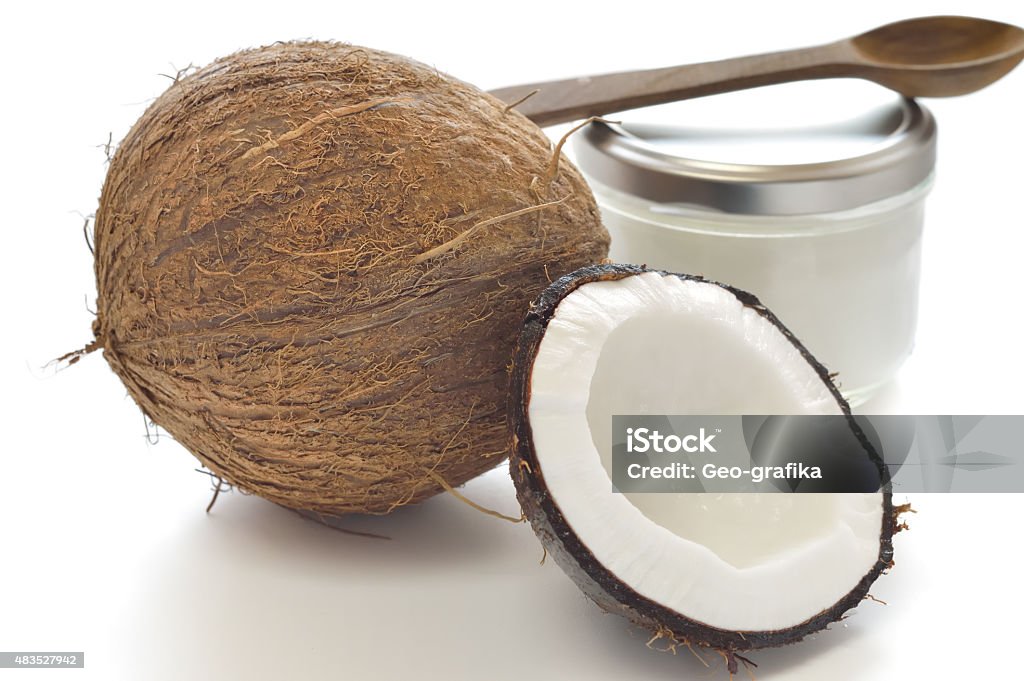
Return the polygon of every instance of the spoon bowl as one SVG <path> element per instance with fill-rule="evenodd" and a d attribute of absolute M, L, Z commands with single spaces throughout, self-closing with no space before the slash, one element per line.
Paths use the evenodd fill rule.
<path fill-rule="evenodd" d="M 957 96 L 977 91 L 1004 76 L 1024 59 L 1024 29 L 1013 25 L 983 19 L 955 17 L 926 17 L 891 23 L 847 40 L 865 68 L 875 67 L 870 79 L 908 96 Z"/>
<path fill-rule="evenodd" d="M 1010 24 L 977 18 L 952 16 L 948 17 L 935 16 L 910 19 L 885 25 L 849 39 L 864 59 L 883 65 L 936 69 L 948 68 L 980 61 L 988 62 L 1014 58 L 1019 60 L 1024 52 L 1024 29 Z"/>

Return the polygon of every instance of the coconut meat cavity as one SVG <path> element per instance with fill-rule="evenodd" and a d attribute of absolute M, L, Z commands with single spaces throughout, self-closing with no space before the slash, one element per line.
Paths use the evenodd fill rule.
<path fill-rule="evenodd" d="M 599 562 L 635 592 L 686 617 L 716 628 L 750 631 L 771 631 L 798 625 L 825 610 L 853 590 L 878 559 L 883 517 L 882 494 L 621 494 L 611 492 L 611 418 L 613 414 L 798 414 L 841 413 L 839 404 L 811 364 L 777 326 L 718 284 L 651 273 L 616 280 L 586 283 L 560 302 L 538 349 L 531 376 L 531 394 L 528 410 L 535 450 L 550 495 L 571 528 Z"/>

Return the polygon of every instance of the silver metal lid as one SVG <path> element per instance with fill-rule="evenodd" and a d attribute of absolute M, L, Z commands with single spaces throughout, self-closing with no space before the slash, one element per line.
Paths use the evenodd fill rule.
<path fill-rule="evenodd" d="M 660 203 L 697 205 L 704 209 L 740 214 L 795 215 L 847 210 L 888 198 L 918 186 L 930 176 L 935 162 L 936 126 L 930 111 L 917 103 L 870 84 L 848 81 L 822 81 L 764 88 L 630 112 L 631 123 L 591 123 L 574 144 L 579 167 L 589 177 L 610 188 Z M 665 125 L 665 120 L 684 120 L 688 125 Z"/>

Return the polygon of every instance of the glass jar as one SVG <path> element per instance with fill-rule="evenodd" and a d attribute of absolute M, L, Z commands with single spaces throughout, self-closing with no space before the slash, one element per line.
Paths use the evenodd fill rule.
<path fill-rule="evenodd" d="M 705 276 L 750 291 L 774 312 L 824 365 L 838 374 L 837 383 L 851 404 L 859 404 L 892 378 L 912 350 L 917 314 L 924 199 L 931 187 L 935 156 L 936 128 L 932 115 L 919 104 L 862 82 L 799 83 L 798 88 L 814 87 L 813 97 L 793 97 L 794 84 L 682 103 L 641 112 L 649 120 L 687 120 L 686 127 L 659 122 L 591 123 L 574 144 L 578 164 L 591 185 L 612 238 L 610 257 L 616 261 Z M 729 114 L 706 117 L 715 109 Z"/>

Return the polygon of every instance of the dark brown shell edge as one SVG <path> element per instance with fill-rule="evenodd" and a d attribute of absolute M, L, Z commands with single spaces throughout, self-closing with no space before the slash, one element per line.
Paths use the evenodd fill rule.
<path fill-rule="evenodd" d="M 746 306 L 752 308 L 773 324 L 792 342 L 825 382 L 860 438 L 884 473 L 884 468 L 850 415 L 850 408 L 831 380 L 828 371 L 756 297 L 741 290 L 696 276 L 649 270 L 642 266 L 616 264 L 585 267 L 558 279 L 534 302 L 526 318 L 514 355 L 511 373 L 508 410 L 511 439 L 510 472 L 524 513 L 547 552 L 587 596 L 606 611 L 619 614 L 658 637 L 671 637 L 672 644 L 696 645 L 721 651 L 725 655 L 731 669 L 735 669 L 735 652 L 779 646 L 794 643 L 840 619 L 866 597 L 872 584 L 882 572 L 893 565 L 892 535 L 896 529 L 898 510 L 893 509 L 890 483 L 886 477 L 883 489 L 883 522 L 878 559 L 873 567 L 850 592 L 830 608 L 798 625 L 774 631 L 729 631 L 710 626 L 686 617 L 639 594 L 617 579 L 578 538 L 547 491 L 543 475 L 534 453 L 528 414 L 532 366 L 547 325 L 561 300 L 581 286 L 596 281 L 617 280 L 649 271 L 686 280 L 704 281 L 721 286 L 732 293 Z"/>

